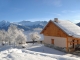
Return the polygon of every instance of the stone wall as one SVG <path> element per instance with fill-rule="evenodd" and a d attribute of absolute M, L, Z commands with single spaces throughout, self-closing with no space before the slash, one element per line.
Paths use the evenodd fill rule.
<path fill-rule="evenodd" d="M 66 50 L 66 47 L 59 47 L 52 44 L 48 44 L 44 43 L 45 46 L 51 48 L 64 52 L 68 52 Z"/>

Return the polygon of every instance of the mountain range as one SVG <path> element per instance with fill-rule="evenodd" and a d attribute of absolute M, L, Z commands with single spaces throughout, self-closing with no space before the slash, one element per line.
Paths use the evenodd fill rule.
<path fill-rule="evenodd" d="M 29 30 L 31 31 L 37 28 L 42 28 L 40 29 L 44 28 L 44 27 L 47 23 L 47 21 L 37 21 L 33 22 L 29 21 L 25 21 L 15 22 L 13 23 L 3 20 L 1 21 L 0 22 L 0 30 L 5 29 L 6 31 L 11 24 L 12 24 L 17 26 L 18 28 L 23 29 L 26 31 L 30 31 Z M 80 22 L 76 24 L 76 25 L 80 26 Z"/>
<path fill-rule="evenodd" d="M 43 28 L 47 23 L 47 21 L 37 21 L 33 22 L 29 21 L 25 21 L 15 22 L 13 23 L 3 20 L 1 21 L 0 22 L 0 30 L 5 29 L 6 31 L 11 24 L 12 24 L 17 26 L 18 28 L 23 29 L 26 31 L 35 29 L 36 28 Z"/>

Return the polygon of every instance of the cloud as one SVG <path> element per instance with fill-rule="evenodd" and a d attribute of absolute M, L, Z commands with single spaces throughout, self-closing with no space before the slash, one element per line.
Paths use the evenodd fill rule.
<path fill-rule="evenodd" d="M 53 5 L 57 7 L 58 7 L 62 6 L 61 1 L 62 0 L 43 0 L 43 4 L 44 3 L 48 5 Z"/>
<path fill-rule="evenodd" d="M 60 14 L 55 14 L 58 16 L 63 16 Z"/>
<path fill-rule="evenodd" d="M 76 11 L 64 10 L 60 12 L 64 13 L 75 13 Z"/>
<path fill-rule="evenodd" d="M 53 4 L 56 6 L 62 6 L 61 1 L 62 0 L 54 0 Z"/>
<path fill-rule="evenodd" d="M 80 10 L 62 10 L 64 11 L 60 11 L 63 13 L 80 13 Z"/>

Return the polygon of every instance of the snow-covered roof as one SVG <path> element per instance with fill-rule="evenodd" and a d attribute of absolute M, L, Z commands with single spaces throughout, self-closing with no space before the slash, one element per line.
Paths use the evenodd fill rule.
<path fill-rule="evenodd" d="M 66 33 L 70 36 L 77 37 L 75 38 L 80 38 L 80 27 L 73 23 L 67 20 L 63 20 L 62 22 L 62 20 L 58 20 L 58 22 L 53 21 L 53 23 L 57 25 L 59 27 Z"/>

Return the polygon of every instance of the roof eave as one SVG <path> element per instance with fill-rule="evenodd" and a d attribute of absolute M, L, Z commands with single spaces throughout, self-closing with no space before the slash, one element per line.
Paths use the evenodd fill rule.
<path fill-rule="evenodd" d="M 40 33 L 41 35 L 45 29 L 51 21 L 52 20 L 50 20 L 43 29 Z"/>

